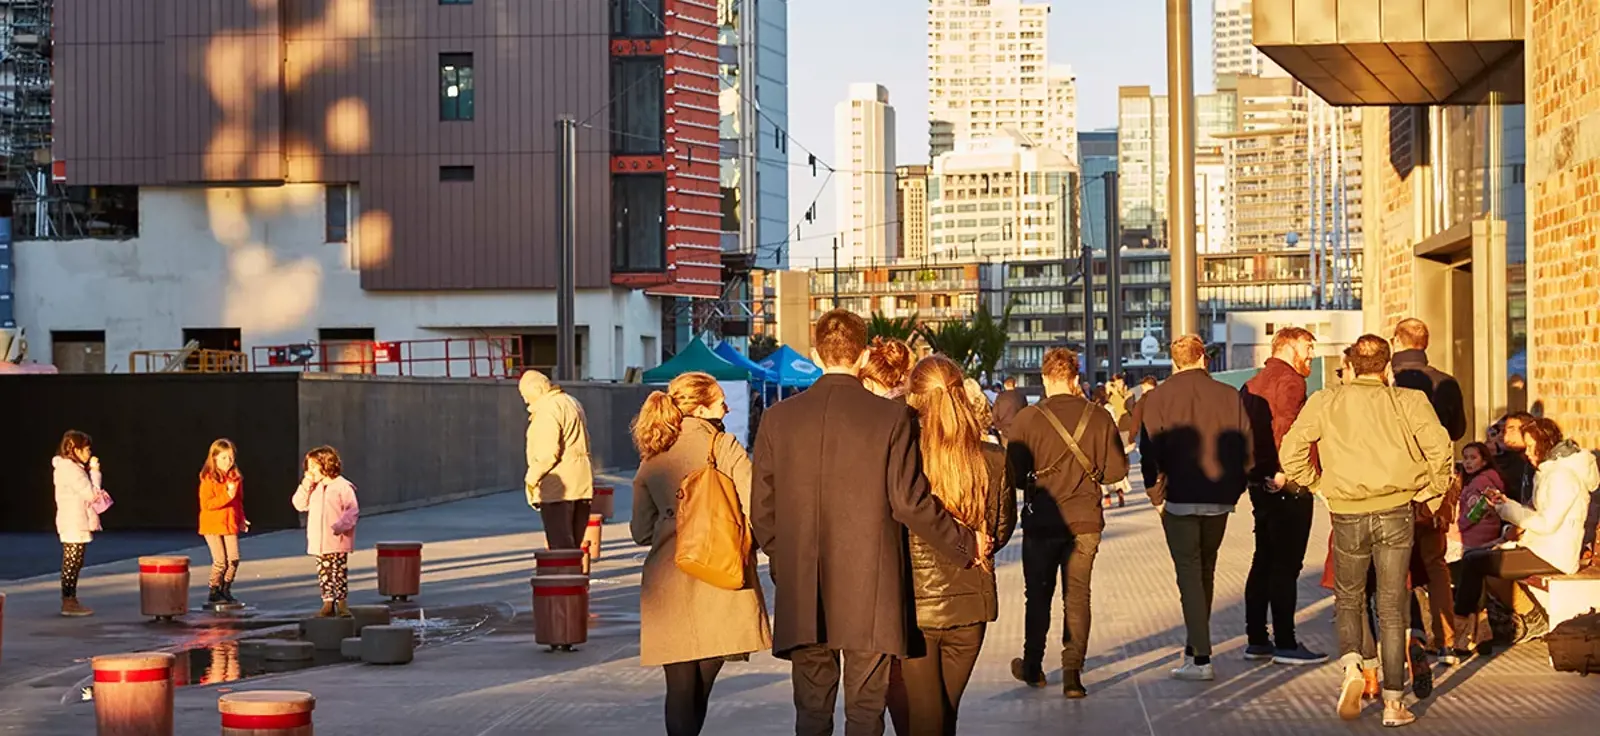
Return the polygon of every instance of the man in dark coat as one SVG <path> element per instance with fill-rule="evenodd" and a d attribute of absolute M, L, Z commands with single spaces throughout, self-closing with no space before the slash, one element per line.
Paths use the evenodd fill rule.
<path fill-rule="evenodd" d="M 1408 317 L 1397 324 L 1392 342 L 1395 350 L 1391 360 L 1395 387 L 1415 389 L 1425 394 L 1452 442 L 1459 442 L 1466 434 L 1467 424 L 1463 394 L 1458 382 L 1450 375 L 1429 365 L 1426 351 L 1430 343 L 1429 329 L 1423 321 Z M 1451 650 L 1455 637 L 1453 592 L 1446 554 L 1448 546 L 1447 535 L 1450 520 L 1447 513 L 1437 518 L 1418 517 L 1414 535 L 1412 568 L 1424 572 L 1425 581 L 1413 574 L 1413 583 L 1426 584 L 1432 638 L 1428 645 L 1447 664 L 1454 664 L 1458 657 Z M 1427 622 L 1419 620 L 1412 623 L 1415 630 Z M 1424 611 L 1414 606 L 1413 615 L 1418 616 Z"/>
<path fill-rule="evenodd" d="M 1016 387 L 1015 379 L 1007 378 L 1003 384 L 1003 391 L 997 395 L 992 408 L 993 421 L 996 428 L 1003 438 L 1008 438 L 1017 415 L 1020 411 L 1029 406 L 1026 395 Z"/>
<path fill-rule="evenodd" d="M 1170 673 L 1174 679 L 1204 681 L 1216 679 L 1211 659 L 1210 623 L 1216 565 L 1228 518 L 1245 489 L 1253 453 L 1250 424 L 1239 392 L 1207 373 L 1205 345 L 1197 335 L 1183 335 L 1172 341 L 1171 356 L 1175 372 L 1164 384 L 1148 393 L 1143 403 L 1140 452 L 1143 475 L 1147 489 L 1166 482 L 1166 499 L 1160 516 L 1176 574 L 1188 638 L 1184 664 Z"/>
<path fill-rule="evenodd" d="M 1076 699 L 1088 696 L 1081 680 L 1091 626 L 1090 593 L 1091 576 L 1104 525 L 1100 483 L 1115 483 L 1126 478 L 1128 467 L 1122 440 L 1109 413 L 1085 400 L 1079 381 L 1078 356 L 1066 348 L 1053 348 L 1045 353 L 1040 369 L 1047 398 L 1019 412 L 1008 440 L 1007 454 L 1013 478 L 1033 478 L 1024 488 L 1023 541 L 1022 557 L 1026 606 L 1023 656 L 1012 661 L 1012 676 L 1034 688 L 1047 684 L 1042 665 L 1058 577 L 1063 584 L 1064 620 L 1062 657 L 1064 697 Z M 1061 434 L 1072 435 L 1091 468 L 1084 467 Z"/>
<path fill-rule="evenodd" d="M 1248 485 L 1254 516 L 1255 550 L 1245 589 L 1247 645 L 1245 659 L 1295 665 L 1326 662 L 1328 655 L 1311 651 L 1298 643 L 1295 634 L 1297 587 L 1313 521 L 1315 502 L 1310 490 L 1288 484 L 1278 461 L 1279 447 L 1307 400 L 1306 376 L 1310 374 L 1315 339 L 1309 331 L 1296 327 L 1279 328 L 1272 341 L 1273 354 L 1258 373 L 1240 391 L 1251 425 L 1256 464 Z M 1270 608 L 1272 628 L 1269 637 L 1268 620 Z"/>
<path fill-rule="evenodd" d="M 856 376 L 867 355 L 866 324 L 860 317 L 842 309 L 823 314 L 815 326 L 813 358 L 827 373 L 807 390 L 766 410 L 754 449 L 751 518 L 756 543 L 768 556 L 775 589 L 773 653 L 792 662 L 797 735 L 832 734 L 842 655 L 847 735 L 874 736 L 883 734 L 891 658 L 906 656 L 915 625 L 907 553 L 907 528 L 954 562 L 972 565 L 988 559 L 990 540 L 960 525 L 931 494 L 922 470 L 914 416 L 905 404 L 877 397 L 863 387 Z"/>

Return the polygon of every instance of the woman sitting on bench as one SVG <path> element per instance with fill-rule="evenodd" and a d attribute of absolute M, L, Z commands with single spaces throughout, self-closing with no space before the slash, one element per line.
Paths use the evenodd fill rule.
<path fill-rule="evenodd" d="M 1491 488 L 1485 494 L 1503 520 L 1523 531 L 1518 541 L 1493 548 L 1469 551 L 1463 559 L 1461 582 L 1455 596 L 1457 631 L 1468 625 L 1481 608 L 1486 578 L 1513 582 L 1533 575 L 1577 573 L 1585 532 L 1588 494 L 1600 483 L 1600 470 L 1593 455 L 1580 449 L 1573 441 L 1564 440 L 1561 429 L 1549 418 L 1539 418 L 1523 426 L 1528 458 L 1536 468 L 1532 509 Z M 1526 617 L 1529 631 L 1544 630 L 1550 625 L 1543 612 L 1536 610 Z"/>

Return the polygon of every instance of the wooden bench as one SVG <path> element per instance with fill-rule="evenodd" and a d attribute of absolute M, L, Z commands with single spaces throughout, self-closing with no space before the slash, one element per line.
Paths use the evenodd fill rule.
<path fill-rule="evenodd" d="M 1571 575 L 1539 575 L 1523 579 L 1530 593 L 1548 614 L 1551 628 L 1563 622 L 1588 612 L 1592 609 L 1600 609 L 1600 566 L 1592 566 Z"/>

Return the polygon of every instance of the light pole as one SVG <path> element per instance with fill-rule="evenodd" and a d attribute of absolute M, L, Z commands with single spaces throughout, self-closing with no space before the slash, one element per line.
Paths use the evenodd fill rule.
<path fill-rule="evenodd" d="M 1167 223 L 1172 282 L 1171 321 L 1174 335 L 1199 334 L 1195 216 L 1195 119 L 1193 81 L 1192 0 L 1167 0 L 1167 32 L 1170 177 L 1168 191 Z"/>

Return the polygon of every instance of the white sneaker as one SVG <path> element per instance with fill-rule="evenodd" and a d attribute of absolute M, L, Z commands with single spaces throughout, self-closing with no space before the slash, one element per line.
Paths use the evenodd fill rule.
<path fill-rule="evenodd" d="M 1192 660 L 1186 659 L 1183 665 L 1171 671 L 1171 677 L 1176 680 L 1189 681 L 1215 681 L 1214 665 L 1208 663 L 1203 665 L 1195 664 Z"/>

